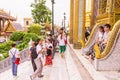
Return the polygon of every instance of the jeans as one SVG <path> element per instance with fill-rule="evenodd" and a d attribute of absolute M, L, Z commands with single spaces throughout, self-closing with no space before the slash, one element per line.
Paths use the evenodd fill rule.
<path fill-rule="evenodd" d="M 12 72 L 13 76 L 17 76 L 17 67 L 18 65 L 13 62 L 12 63 Z"/>

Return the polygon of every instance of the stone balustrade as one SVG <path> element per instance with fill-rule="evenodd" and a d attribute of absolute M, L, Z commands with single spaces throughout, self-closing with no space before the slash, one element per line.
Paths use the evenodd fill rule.
<path fill-rule="evenodd" d="M 7 58 L 4 60 L 0 61 L 0 73 L 10 68 L 11 66 L 11 60 L 9 56 L 8 58 Z M 20 52 L 21 54 L 21 62 L 25 62 L 23 61 L 27 60 L 28 56 L 28 48 L 27 48 Z"/>

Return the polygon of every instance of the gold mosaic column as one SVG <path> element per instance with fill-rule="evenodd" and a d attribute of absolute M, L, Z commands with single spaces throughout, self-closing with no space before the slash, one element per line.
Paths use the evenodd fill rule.
<path fill-rule="evenodd" d="M 95 9 L 96 5 L 95 7 L 95 1 L 94 0 L 90 0 L 92 1 L 91 4 L 92 2 L 91 7 L 91 27 L 93 28 L 95 24 L 95 17 L 94 19 L 95 13 L 94 15 L 95 11 L 94 13 Z"/>
<path fill-rule="evenodd" d="M 73 25 L 74 27 L 73 23 L 74 11 L 74 0 L 71 0 L 70 3 L 70 37 L 69 41 L 71 45 L 73 42 Z"/>
<path fill-rule="evenodd" d="M 77 49 L 81 48 L 80 43 L 78 43 L 78 26 L 79 12 L 79 0 L 74 0 L 74 22 L 73 35 L 73 46 L 76 50 Z"/>
<path fill-rule="evenodd" d="M 84 45 L 85 45 L 85 19 L 86 7 L 86 0 L 81 0 L 82 5 L 83 3 L 82 8 L 83 12 L 82 13 L 82 38 L 81 39 Z M 89 6 L 90 6 L 90 5 L 89 4 Z"/>
<path fill-rule="evenodd" d="M 81 39 L 83 43 L 84 42 L 85 34 L 85 11 L 86 11 L 85 7 L 86 1 L 84 0 L 75 0 L 74 5 L 74 22 L 73 35 L 73 44 L 74 42 L 73 46 L 74 48 L 79 49 L 82 47 L 82 46 L 80 42 Z"/>

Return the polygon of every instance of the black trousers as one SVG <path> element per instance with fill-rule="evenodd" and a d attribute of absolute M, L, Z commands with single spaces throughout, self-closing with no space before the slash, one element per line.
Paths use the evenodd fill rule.
<path fill-rule="evenodd" d="M 33 58 L 31 58 L 31 62 L 33 67 L 34 72 L 35 72 L 37 68 Z"/>

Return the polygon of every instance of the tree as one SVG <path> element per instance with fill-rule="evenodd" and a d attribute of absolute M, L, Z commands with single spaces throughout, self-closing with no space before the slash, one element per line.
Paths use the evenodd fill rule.
<path fill-rule="evenodd" d="M 48 21 L 51 22 L 51 10 L 45 5 L 46 1 L 47 0 L 42 0 L 37 2 L 37 0 L 35 0 L 35 3 L 31 4 L 32 9 L 33 7 L 32 11 L 32 15 L 35 23 L 45 23 L 48 17 Z"/>
<path fill-rule="evenodd" d="M 30 24 L 29 31 L 30 33 L 34 33 L 38 35 L 40 35 L 40 34 L 42 27 L 41 25 L 37 24 L 32 24 L 31 26 Z"/>

